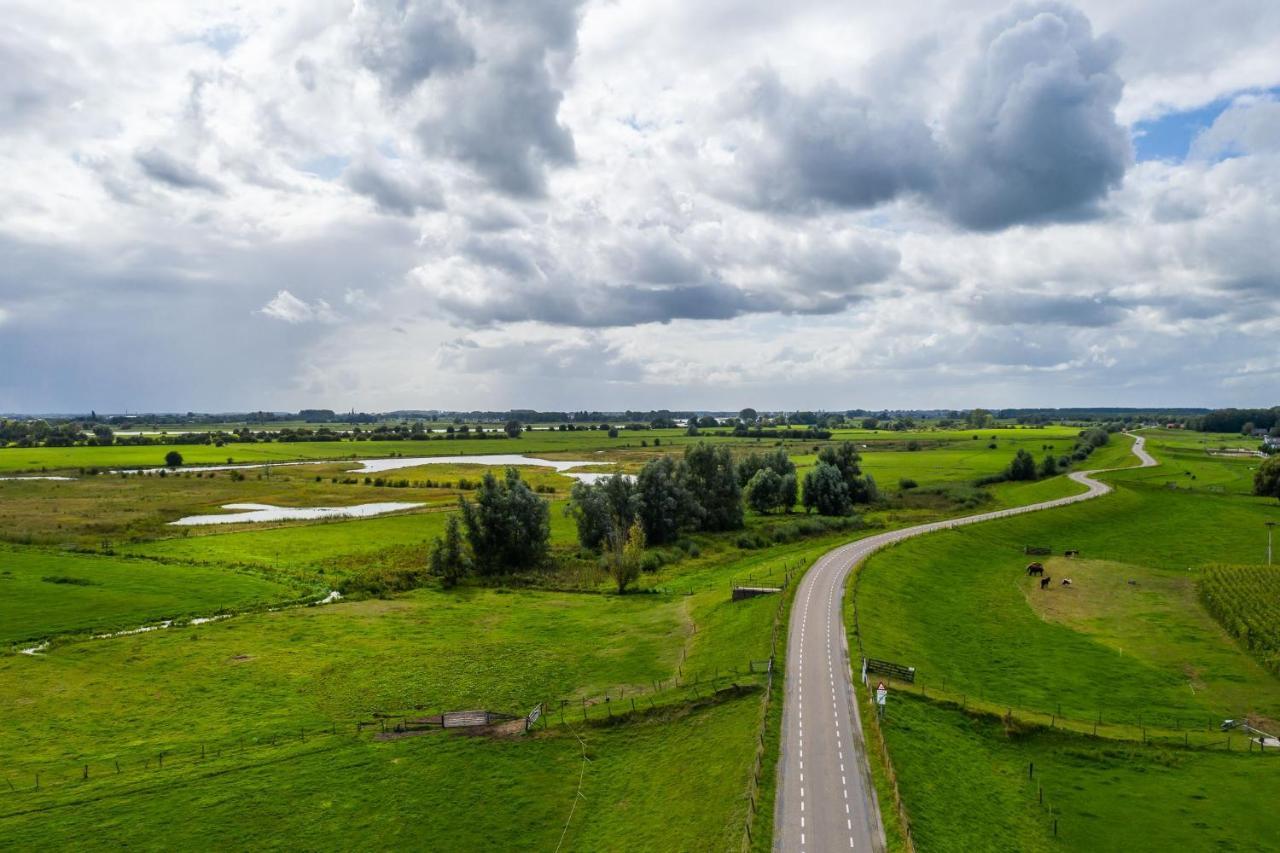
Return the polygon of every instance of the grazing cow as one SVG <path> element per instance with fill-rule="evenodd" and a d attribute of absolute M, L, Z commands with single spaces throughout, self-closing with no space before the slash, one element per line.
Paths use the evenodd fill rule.
<path fill-rule="evenodd" d="M 1041 579 L 1040 583 L 1040 587 L 1042 590 L 1047 589 L 1052 579 L 1050 576 L 1046 576 Z"/>
<path fill-rule="evenodd" d="M 1031 562 L 1026 568 L 1026 574 L 1029 576 L 1043 576 L 1045 570 L 1043 564 L 1039 562 Z"/>
<path fill-rule="evenodd" d="M 1068 586 L 1072 585 L 1072 580 L 1069 578 L 1064 578 L 1061 583 L 1062 586 Z"/>
<path fill-rule="evenodd" d="M 1078 556 L 1079 552 L 1078 550 L 1068 550 L 1064 552 L 1064 556 L 1068 558 L 1073 558 Z"/>

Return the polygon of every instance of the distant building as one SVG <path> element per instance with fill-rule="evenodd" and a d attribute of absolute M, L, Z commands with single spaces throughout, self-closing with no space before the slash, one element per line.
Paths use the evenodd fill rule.
<path fill-rule="evenodd" d="M 1264 446 L 1269 449 L 1273 449 L 1280 450 L 1280 436 L 1268 436 L 1263 439 Z"/>

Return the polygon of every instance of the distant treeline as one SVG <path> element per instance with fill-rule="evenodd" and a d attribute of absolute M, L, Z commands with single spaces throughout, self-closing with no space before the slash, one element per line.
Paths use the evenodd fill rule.
<path fill-rule="evenodd" d="M 1188 428 L 1204 432 L 1235 433 L 1244 433 L 1246 425 L 1251 427 L 1250 432 L 1255 429 L 1270 431 L 1280 425 L 1280 406 L 1264 409 L 1242 409 L 1232 408 L 1213 410 L 1187 421 Z"/>

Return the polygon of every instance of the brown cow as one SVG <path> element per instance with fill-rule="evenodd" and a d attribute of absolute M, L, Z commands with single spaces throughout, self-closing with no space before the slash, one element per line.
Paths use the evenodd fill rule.
<path fill-rule="evenodd" d="M 1043 564 L 1039 562 L 1031 562 L 1026 568 L 1026 574 L 1029 576 L 1043 576 L 1045 570 Z"/>

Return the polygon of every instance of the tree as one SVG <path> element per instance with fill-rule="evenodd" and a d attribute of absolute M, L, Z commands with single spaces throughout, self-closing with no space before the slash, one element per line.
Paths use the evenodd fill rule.
<path fill-rule="evenodd" d="M 834 446 L 828 445 L 819 452 L 818 461 L 833 467 L 839 472 L 844 483 L 848 497 L 853 503 L 868 503 L 876 499 L 878 491 L 872 478 L 862 476 L 859 463 L 861 458 L 852 442 L 846 441 Z"/>
<path fill-rule="evenodd" d="M 579 541 L 584 548 L 597 549 L 607 545 L 610 537 L 628 529 L 636 520 L 639 497 L 636 485 L 629 476 L 616 474 L 611 477 L 601 479 L 591 484 L 578 482 L 572 487 L 566 513 L 574 517 L 577 524 Z"/>
<path fill-rule="evenodd" d="M 1042 478 L 1055 476 L 1058 472 L 1058 461 L 1051 452 L 1045 455 L 1040 464 L 1038 472 L 1038 476 Z"/>
<path fill-rule="evenodd" d="M 1241 428 L 1241 434 L 1247 437 L 1252 436 L 1255 429 L 1255 426 L 1252 420 L 1243 424 Z"/>
<path fill-rule="evenodd" d="M 523 482 L 517 469 L 508 467 L 503 481 L 499 481 L 491 472 L 486 473 L 476 493 L 474 504 L 464 497 L 460 499 L 463 519 L 476 568 L 481 574 L 492 575 L 536 567 L 547 557 L 550 532 L 548 504 Z"/>
<path fill-rule="evenodd" d="M 874 430 L 879 426 L 879 420 L 874 417 L 868 417 L 861 420 L 861 429 Z"/>
<path fill-rule="evenodd" d="M 1280 455 L 1274 455 L 1263 461 L 1255 472 L 1253 489 L 1254 495 L 1280 498 Z"/>
<path fill-rule="evenodd" d="M 166 467 L 173 468 L 179 467 L 183 465 L 184 461 L 182 454 L 175 450 L 170 450 L 165 457 L 165 463 Z"/>
<path fill-rule="evenodd" d="M 741 487 L 732 455 L 726 446 L 702 442 L 685 448 L 684 464 L 687 474 L 689 491 L 701 507 L 700 528 L 710 531 L 721 531 L 739 529 L 744 526 L 744 519 Z"/>
<path fill-rule="evenodd" d="M 766 514 L 776 507 L 778 503 L 782 477 L 770 468 L 760 468 L 752 477 L 746 487 L 746 498 L 748 506 L 759 513 Z"/>
<path fill-rule="evenodd" d="M 739 421 L 746 424 L 753 424 L 757 421 L 759 416 L 757 411 L 754 409 L 749 407 L 741 410 L 738 416 Z"/>
<path fill-rule="evenodd" d="M 774 509 L 780 509 L 789 512 L 795 503 L 797 494 L 795 466 L 783 447 L 762 454 L 751 453 L 738 463 L 738 478 L 746 490 L 748 505 L 757 511 L 766 513 Z M 760 478 L 766 472 L 771 476 Z"/>
<path fill-rule="evenodd" d="M 624 594 L 628 586 L 638 578 L 641 572 L 645 545 L 645 536 L 643 526 L 637 519 L 627 530 L 625 536 L 621 534 L 615 537 L 616 545 L 611 551 L 609 562 L 610 572 L 615 581 L 619 595 Z"/>
<path fill-rule="evenodd" d="M 515 420 L 509 420 L 505 426 L 505 431 L 509 438 L 518 438 L 522 433 L 522 427 L 519 421 Z"/>
<path fill-rule="evenodd" d="M 796 474 L 793 472 L 781 477 L 781 481 L 777 493 L 776 507 L 781 509 L 786 513 L 791 513 L 796 503 L 798 496 L 798 487 Z"/>
<path fill-rule="evenodd" d="M 608 430 L 607 434 L 609 438 L 613 439 L 617 438 L 619 434 L 617 428 L 611 426 Z"/>
<path fill-rule="evenodd" d="M 686 435 L 691 436 L 696 436 L 700 435 L 700 432 L 697 418 L 691 417 L 689 420 L 686 431 Z"/>
<path fill-rule="evenodd" d="M 438 577 L 446 589 L 454 587 L 458 581 L 469 573 L 471 561 L 465 551 L 459 519 L 456 515 L 451 515 L 447 521 L 444 536 L 436 538 L 429 558 L 429 570 L 432 575 Z"/>
<path fill-rule="evenodd" d="M 98 424 L 93 427 L 92 432 L 100 445 L 109 445 L 113 442 L 114 436 L 113 430 L 109 426 L 102 424 Z"/>
<path fill-rule="evenodd" d="M 637 513 L 644 529 L 647 541 L 656 545 L 667 544 L 676 540 L 682 527 L 696 527 L 698 520 L 698 509 L 690 495 L 684 466 L 671 457 L 664 455 L 648 462 L 641 470 L 636 481 Z"/>
<path fill-rule="evenodd" d="M 976 408 L 968 412 L 966 420 L 968 426 L 972 428 L 987 428 L 991 426 L 995 423 L 995 419 L 989 411 L 980 408 Z"/>
<path fill-rule="evenodd" d="M 1030 453 L 1024 449 L 1019 449 L 1007 470 L 1008 480 L 1023 481 L 1035 480 L 1037 476 L 1036 463 Z"/>
<path fill-rule="evenodd" d="M 839 516 L 849 515 L 852 510 L 852 503 L 844 477 L 836 466 L 819 460 L 816 466 L 807 473 L 804 479 L 802 500 L 806 511 L 817 510 L 820 515 Z"/>

